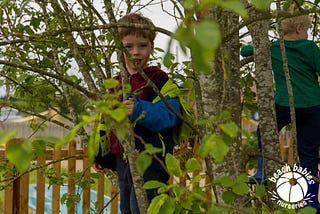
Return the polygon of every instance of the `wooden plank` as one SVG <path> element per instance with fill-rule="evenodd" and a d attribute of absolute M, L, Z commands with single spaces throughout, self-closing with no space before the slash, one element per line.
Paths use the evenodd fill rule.
<path fill-rule="evenodd" d="M 55 182 L 52 187 L 52 214 L 59 214 L 60 212 L 60 184 L 56 184 Z M 61 162 L 58 162 L 53 164 L 53 168 L 55 173 L 55 176 L 60 177 L 61 175 Z M 61 157 L 61 149 L 56 149 L 53 151 L 53 155 L 52 159 L 55 160 L 59 160 Z"/>
<path fill-rule="evenodd" d="M 37 170 L 37 180 L 36 191 L 37 197 L 36 206 L 36 212 L 39 213 L 44 213 L 45 209 L 45 179 L 44 174 L 42 170 Z M 44 155 L 39 155 L 37 159 L 37 166 L 40 167 L 45 165 L 46 159 L 45 160 L 46 156 Z"/>
<path fill-rule="evenodd" d="M 83 213 L 86 213 L 90 211 L 90 173 L 89 160 L 87 156 L 83 158 L 83 168 L 84 178 L 83 178 L 86 184 L 86 186 L 83 190 L 82 197 L 82 209 Z M 83 154 L 87 154 L 88 150 L 86 145 L 83 145 Z"/>
<path fill-rule="evenodd" d="M 25 173 L 27 174 L 22 175 L 19 180 L 19 213 L 22 214 L 28 214 L 29 208 L 28 210 L 29 194 L 29 182 L 30 178 L 29 173 Z"/>
<path fill-rule="evenodd" d="M 97 195 L 98 209 L 98 213 L 102 213 L 103 207 L 104 209 L 104 191 L 105 187 L 104 182 L 105 182 L 104 173 L 98 173 L 100 174 L 100 178 L 98 179 L 97 188 Z"/>
<path fill-rule="evenodd" d="M 8 178 L 7 182 L 6 182 L 8 186 L 5 190 L 4 210 L 4 213 L 6 214 L 19 213 L 19 199 L 20 201 L 19 194 L 19 178 L 15 179 L 17 180 L 13 180 L 14 178 L 13 171 L 11 171 L 14 167 L 14 165 L 13 164 L 9 164 L 8 168 L 9 167 L 11 168 L 10 171 L 8 174 Z M 24 142 L 20 139 L 12 139 L 6 144 L 8 145 L 13 144 L 20 143 Z"/>
<path fill-rule="evenodd" d="M 68 180 L 68 194 L 70 197 L 74 195 L 75 193 L 75 182 L 73 177 L 70 177 Z M 74 158 L 70 158 L 68 161 L 68 171 L 71 175 L 75 173 L 76 167 L 76 159 Z M 69 144 L 69 150 L 68 155 L 71 156 L 75 155 L 76 151 L 76 143 L 75 141 L 71 141 Z M 75 203 L 73 203 L 73 206 L 69 207 L 67 213 L 70 214 L 74 214 L 75 212 Z"/>
<path fill-rule="evenodd" d="M 4 214 L 10 214 L 14 213 L 13 210 L 14 209 L 13 204 L 13 193 L 14 189 L 13 187 L 13 183 L 10 183 L 13 178 L 13 174 L 11 172 L 7 174 L 7 181 L 5 182 L 7 186 L 4 191 Z M 13 165 L 11 164 L 8 166 L 11 168 L 13 168 Z"/>
<path fill-rule="evenodd" d="M 114 198 L 111 202 L 110 214 L 117 214 L 118 212 L 118 194 L 115 198 L 115 196 L 118 192 L 118 188 L 113 185 L 111 181 L 111 185 L 110 198 Z"/>

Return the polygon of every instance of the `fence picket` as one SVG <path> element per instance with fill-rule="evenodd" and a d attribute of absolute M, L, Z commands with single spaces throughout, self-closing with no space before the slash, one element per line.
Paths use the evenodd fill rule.
<path fill-rule="evenodd" d="M 58 184 L 54 183 L 52 187 L 52 214 L 59 214 L 60 212 L 60 184 Z M 58 162 L 53 164 L 53 168 L 55 173 L 55 176 L 60 177 L 61 173 L 61 162 Z M 61 149 L 54 149 L 52 157 L 53 160 L 59 160 L 61 157 Z"/>
<path fill-rule="evenodd" d="M 75 195 L 75 181 L 73 177 L 69 177 L 68 180 L 68 195 L 72 197 L 73 196 Z M 68 159 L 68 173 L 73 174 L 75 173 L 76 168 L 76 160 L 75 158 L 72 158 Z M 76 143 L 75 141 L 71 141 L 69 144 L 69 148 L 68 153 L 69 156 L 72 156 L 76 154 Z M 76 205 L 74 200 L 72 200 L 74 206 L 68 207 L 68 214 L 74 214 L 75 212 L 75 205 Z"/>
<path fill-rule="evenodd" d="M 44 174 L 42 170 L 38 170 L 37 173 L 37 178 L 36 191 L 37 197 L 36 204 L 36 208 L 38 213 L 44 213 L 45 207 L 44 208 L 45 202 L 45 179 Z M 45 154 L 43 155 L 39 155 L 37 159 L 37 166 L 40 167 L 44 165 L 45 163 Z M 29 182 L 27 185 L 29 186 Z"/>
<path fill-rule="evenodd" d="M 83 190 L 82 196 L 83 196 L 82 209 L 84 212 L 82 213 L 85 213 L 90 210 L 90 189 L 91 191 L 90 184 L 90 173 L 89 160 L 87 156 L 86 156 L 84 157 L 83 158 L 83 169 L 84 175 L 85 187 Z M 83 154 L 87 154 L 87 146 L 85 145 L 83 145 Z"/>

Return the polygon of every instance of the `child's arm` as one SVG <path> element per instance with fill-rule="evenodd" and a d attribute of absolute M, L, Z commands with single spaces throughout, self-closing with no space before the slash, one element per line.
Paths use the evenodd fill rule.
<path fill-rule="evenodd" d="M 320 57 L 320 50 L 317 44 L 315 43 L 313 43 L 313 47 L 312 47 L 314 55 L 315 68 L 317 73 L 318 73 L 319 76 L 320 74 L 320 59 L 319 61 Z"/>
<path fill-rule="evenodd" d="M 150 131 L 159 132 L 172 127 L 176 126 L 180 121 L 176 114 L 170 110 L 166 104 L 161 100 L 155 103 L 150 102 L 144 100 L 134 99 L 134 105 L 132 113 L 129 117 L 131 121 L 135 121 L 139 124 L 149 129 Z M 172 98 L 166 97 L 168 102 L 175 110 L 181 114 L 179 99 L 177 98 Z"/>

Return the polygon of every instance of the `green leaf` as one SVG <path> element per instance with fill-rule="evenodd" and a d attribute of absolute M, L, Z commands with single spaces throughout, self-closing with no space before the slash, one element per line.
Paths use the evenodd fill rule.
<path fill-rule="evenodd" d="M 171 174 L 178 177 L 182 176 L 182 172 L 180 166 L 179 160 L 174 157 L 173 155 L 168 153 L 166 156 L 165 160 L 167 167 L 168 170 L 170 174 Z"/>
<path fill-rule="evenodd" d="M 195 25 L 195 39 L 198 43 L 200 46 L 213 51 L 214 52 L 219 46 L 221 38 L 220 33 L 219 27 L 217 23 L 212 19 L 206 19 Z"/>
<path fill-rule="evenodd" d="M 194 183 L 200 183 L 201 180 L 203 180 L 204 176 L 200 174 L 201 175 L 199 175 L 192 177 L 191 181 L 189 182 L 193 184 Z"/>
<path fill-rule="evenodd" d="M 234 202 L 235 198 L 235 194 L 231 191 L 228 190 L 228 191 L 223 192 L 222 197 L 223 201 L 228 204 L 232 204 L 230 203 Z"/>
<path fill-rule="evenodd" d="M 14 131 L 4 131 L 6 132 L 1 131 L 0 134 L 0 146 L 5 146 L 7 142 L 11 139 L 16 135 L 18 131 L 16 130 L 12 130 Z"/>
<path fill-rule="evenodd" d="M 187 197 L 187 198 L 180 203 L 180 204 L 183 208 L 187 210 L 191 210 L 192 208 L 193 203 L 192 202 L 190 197 Z"/>
<path fill-rule="evenodd" d="M 272 2 L 272 0 L 262 0 L 264 1 L 258 0 L 251 0 L 251 3 L 256 9 L 264 11 L 270 8 L 270 6 Z"/>
<path fill-rule="evenodd" d="M 223 176 L 219 179 L 220 181 L 222 186 L 226 187 L 230 187 L 234 185 L 236 183 L 233 179 L 228 176 Z"/>
<path fill-rule="evenodd" d="M 104 85 L 106 89 L 109 89 L 117 87 L 119 85 L 119 81 L 112 78 L 108 78 L 110 79 L 106 79 L 104 82 Z"/>
<path fill-rule="evenodd" d="M 175 213 L 175 208 L 176 206 L 174 198 L 168 197 L 166 199 L 165 197 L 165 202 L 161 207 L 159 211 L 159 213 L 168 214 Z"/>
<path fill-rule="evenodd" d="M 232 138 L 235 138 L 237 136 L 238 132 L 238 130 L 239 130 L 237 125 L 233 122 L 231 122 L 224 124 L 220 124 L 219 126 L 223 131 L 226 134 Z"/>
<path fill-rule="evenodd" d="M 241 2 L 242 1 L 236 0 L 227 0 L 229 1 L 223 0 L 218 0 L 220 1 L 216 1 L 216 5 L 217 4 L 223 8 L 227 10 L 233 11 L 234 12 L 241 16 L 243 18 L 247 17 L 247 11 L 245 7 Z M 265 0 L 261 0 L 259 1 L 263 1 Z"/>
<path fill-rule="evenodd" d="M 181 187 L 179 186 L 181 185 L 175 185 L 172 190 L 174 194 L 176 197 L 176 198 L 180 198 L 185 192 L 185 190 Z"/>
<path fill-rule="evenodd" d="M 137 158 L 136 163 L 137 169 L 140 174 L 143 175 L 146 169 L 151 165 L 152 161 L 152 157 L 148 154 L 144 152 L 143 152 L 139 154 Z"/>
<path fill-rule="evenodd" d="M 199 152 L 200 157 L 205 158 L 210 152 L 211 154 L 217 163 L 222 163 L 225 155 L 227 155 L 229 149 L 225 142 L 223 141 L 221 137 L 216 136 L 215 134 L 211 134 L 211 135 L 203 137 L 202 141 L 200 145 Z"/>
<path fill-rule="evenodd" d="M 117 137 L 120 141 L 124 140 L 127 135 L 127 129 L 128 131 L 127 126 L 129 124 L 122 122 L 124 123 L 117 123 L 113 124 L 114 129 L 115 128 L 114 130 Z"/>
<path fill-rule="evenodd" d="M 317 210 L 315 208 L 311 207 L 305 207 L 303 208 L 298 210 L 298 214 L 313 214 L 317 213 Z"/>
<path fill-rule="evenodd" d="M 154 214 L 161 213 L 159 212 L 161 207 L 165 202 L 166 198 L 168 198 L 168 195 L 164 194 L 160 194 L 162 195 L 159 195 L 152 199 L 151 203 L 148 208 L 147 213 L 151 213 Z"/>
<path fill-rule="evenodd" d="M 237 182 L 241 182 L 245 183 L 249 181 L 248 175 L 245 173 L 241 173 L 237 178 Z"/>
<path fill-rule="evenodd" d="M 174 60 L 174 58 L 173 54 L 172 54 L 169 52 L 167 52 L 164 57 L 163 60 L 164 67 L 165 65 L 167 68 L 171 67 L 172 64 Z"/>
<path fill-rule="evenodd" d="M 256 187 L 256 196 L 259 197 L 263 197 L 265 193 L 265 186 L 260 184 L 257 184 Z"/>
<path fill-rule="evenodd" d="M 151 180 L 146 182 L 145 182 L 143 186 L 144 189 L 153 189 L 157 188 L 164 187 L 167 185 L 163 183 L 155 180 Z"/>
<path fill-rule="evenodd" d="M 232 188 L 233 192 L 238 195 L 242 195 L 250 193 L 249 192 L 249 188 L 247 184 L 242 182 L 237 182 Z"/>
<path fill-rule="evenodd" d="M 34 140 L 32 144 L 34 149 L 35 149 L 36 154 L 41 155 L 45 155 L 46 153 L 46 142 L 41 140 Z"/>
<path fill-rule="evenodd" d="M 186 171 L 189 172 L 193 172 L 197 170 L 201 170 L 201 165 L 197 159 L 196 158 L 192 158 L 188 160 L 186 164 Z"/>
<path fill-rule="evenodd" d="M 27 139 L 25 142 L 19 143 L 10 144 L 7 146 L 6 155 L 10 162 L 14 164 L 14 165 L 20 173 L 22 173 L 26 171 L 29 167 L 31 162 L 33 159 L 32 145 L 31 141 L 27 141 Z"/>
<path fill-rule="evenodd" d="M 186 53 L 186 47 L 190 46 L 190 44 L 193 38 L 193 32 L 189 29 L 193 27 L 187 28 L 183 25 L 180 25 L 177 29 L 173 36 L 174 39 L 178 40 L 183 51 Z"/>
<path fill-rule="evenodd" d="M 121 122 L 127 118 L 128 109 L 124 106 L 122 105 L 118 108 L 117 108 L 112 111 L 111 111 L 110 115 L 112 119 L 113 119 L 117 122 Z"/>
<path fill-rule="evenodd" d="M 228 213 L 226 212 L 230 210 L 227 208 L 215 206 L 213 206 L 208 210 L 207 214 L 223 214 Z"/>
<path fill-rule="evenodd" d="M 212 72 L 211 66 L 210 63 L 212 60 L 214 56 L 215 52 L 211 49 L 209 49 L 205 47 L 200 46 L 196 40 L 193 40 L 190 45 L 192 60 L 193 58 L 193 65 L 195 69 L 196 70 L 204 74 L 211 74 Z"/>
<path fill-rule="evenodd" d="M 160 148 L 155 147 L 151 144 L 145 144 L 145 150 L 144 151 L 150 154 L 155 154 L 160 152 L 163 150 Z"/>

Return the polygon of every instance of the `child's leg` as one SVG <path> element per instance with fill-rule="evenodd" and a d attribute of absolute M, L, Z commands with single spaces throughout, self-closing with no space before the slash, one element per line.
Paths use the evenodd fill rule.
<path fill-rule="evenodd" d="M 129 204 L 130 198 L 132 185 L 131 180 L 131 176 L 129 166 L 127 163 L 125 163 L 118 158 L 117 157 L 116 171 L 117 169 L 119 186 L 120 200 L 120 210 L 122 214 L 127 214 L 131 213 L 130 202 Z"/>
<path fill-rule="evenodd" d="M 320 139 L 320 106 L 313 107 L 304 109 L 296 109 L 297 119 L 297 133 L 298 149 L 298 153 L 300 161 L 300 167 L 306 168 L 310 171 L 312 175 L 318 177 L 318 167 Z M 319 184 L 315 182 L 308 185 L 308 190 L 307 194 L 314 198 L 313 202 L 307 200 L 308 205 L 316 208 L 319 206 L 318 197 Z"/>
<path fill-rule="evenodd" d="M 151 180 L 155 180 L 166 184 L 169 178 L 168 174 L 161 170 L 153 169 L 147 169 L 144 175 L 144 181 L 146 182 Z M 149 189 L 151 190 L 147 190 L 147 196 L 150 204 L 154 197 L 158 195 L 157 190 L 158 189 Z"/>
<path fill-rule="evenodd" d="M 146 170 L 143 177 L 144 177 L 144 182 L 150 181 L 151 180 L 155 180 L 165 183 L 168 181 L 169 176 L 164 172 L 160 170 L 154 169 L 150 169 L 150 168 Z M 132 214 L 139 214 L 139 210 L 138 205 L 136 198 L 135 192 L 133 184 L 132 183 L 131 188 L 130 199 L 123 203 L 131 204 L 130 205 Z M 152 200 L 157 194 L 157 189 L 152 189 L 150 190 L 146 190 L 147 195 L 148 199 L 148 201 L 150 204 Z"/>

